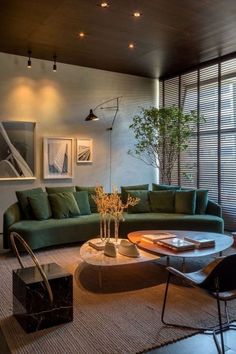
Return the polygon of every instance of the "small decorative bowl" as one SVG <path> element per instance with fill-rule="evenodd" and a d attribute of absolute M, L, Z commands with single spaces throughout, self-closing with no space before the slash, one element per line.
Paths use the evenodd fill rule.
<path fill-rule="evenodd" d="M 117 256 L 116 245 L 114 243 L 110 242 L 106 242 L 104 250 L 104 255 L 111 257 L 115 257 Z"/>
<path fill-rule="evenodd" d="M 140 255 L 139 251 L 136 245 L 136 244 L 129 242 L 131 241 L 125 240 L 121 240 L 119 245 L 118 248 L 118 252 L 123 255 L 129 257 L 139 257 Z"/>

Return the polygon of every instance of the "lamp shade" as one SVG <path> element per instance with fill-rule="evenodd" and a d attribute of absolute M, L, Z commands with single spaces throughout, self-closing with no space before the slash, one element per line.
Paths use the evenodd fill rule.
<path fill-rule="evenodd" d="M 92 121 L 99 120 L 99 118 L 94 114 L 92 109 L 90 109 L 90 113 L 89 114 L 86 118 L 85 121 Z"/>

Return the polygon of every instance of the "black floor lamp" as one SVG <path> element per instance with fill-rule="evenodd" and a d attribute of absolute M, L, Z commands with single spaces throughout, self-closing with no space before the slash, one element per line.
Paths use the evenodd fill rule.
<path fill-rule="evenodd" d="M 107 130 L 110 134 L 109 135 L 109 182 L 110 192 L 112 189 L 111 173 L 112 171 L 112 132 L 113 128 L 119 109 L 120 100 L 123 96 L 120 96 L 113 98 L 103 102 L 100 104 L 94 107 L 96 108 L 91 109 L 89 114 L 85 119 L 85 121 L 95 121 L 99 120 L 99 116 L 98 118 L 94 113 L 98 108 L 107 110 L 111 110 L 115 112 L 114 113 L 111 125 Z M 115 104 L 111 106 L 106 106 L 106 104 L 111 102 L 115 100 Z"/>

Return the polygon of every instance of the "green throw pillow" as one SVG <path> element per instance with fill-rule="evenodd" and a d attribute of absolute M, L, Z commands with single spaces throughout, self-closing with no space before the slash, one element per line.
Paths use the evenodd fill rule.
<path fill-rule="evenodd" d="M 196 206 L 196 190 L 184 191 L 180 190 L 182 191 L 176 191 L 175 196 L 175 211 L 176 213 L 187 214 L 191 214 L 191 215 L 195 214 Z"/>
<path fill-rule="evenodd" d="M 83 215 L 90 215 L 91 213 L 90 206 L 89 202 L 88 193 L 87 191 L 82 191 L 78 192 L 74 192 L 73 194 L 80 210 L 80 214 Z"/>
<path fill-rule="evenodd" d="M 71 192 L 71 193 L 75 192 L 75 186 L 62 186 L 58 187 L 45 187 L 46 191 L 48 194 L 52 194 L 66 192 Z"/>
<path fill-rule="evenodd" d="M 208 200 L 208 190 L 202 189 L 197 189 L 196 192 L 196 209 L 195 213 L 198 214 L 205 214 L 207 208 Z"/>
<path fill-rule="evenodd" d="M 36 219 L 39 220 L 46 220 L 52 217 L 52 213 L 50 205 L 48 200 L 48 196 L 47 193 L 43 192 L 45 193 L 41 193 L 36 196 L 34 196 L 28 197 L 29 203 L 33 211 L 33 213 Z"/>
<path fill-rule="evenodd" d="M 201 215 L 206 213 L 206 211 L 208 203 L 208 190 L 204 189 L 195 189 L 196 191 L 196 209 L 195 213 L 197 214 L 201 214 Z M 191 188 L 181 187 L 181 190 L 185 191 L 189 191 L 194 189 L 192 188 Z"/>
<path fill-rule="evenodd" d="M 61 193 L 49 194 L 48 197 L 52 211 L 53 217 L 57 219 L 60 219 L 74 217 L 79 216 L 80 212 L 79 208 L 72 192 L 63 192 Z"/>
<path fill-rule="evenodd" d="M 151 210 L 154 212 L 173 213 L 174 211 L 174 205 L 175 195 L 175 191 L 169 190 L 164 190 L 162 191 L 150 191 L 149 194 Z"/>
<path fill-rule="evenodd" d="M 167 185 L 163 184 L 158 184 L 152 183 L 152 191 L 157 191 L 172 190 L 179 190 L 180 188 L 180 186 Z"/>
<path fill-rule="evenodd" d="M 149 197 L 149 193 L 148 191 L 140 190 L 134 191 L 136 190 L 128 190 L 127 193 L 129 195 L 132 197 L 135 197 L 140 199 L 138 203 L 134 206 L 129 206 L 128 209 L 128 213 L 146 213 L 150 212 Z"/>
<path fill-rule="evenodd" d="M 126 203 L 128 195 L 127 191 L 140 190 L 144 190 L 148 191 L 149 186 L 148 184 L 144 184 L 142 185 L 126 186 L 121 186 L 121 198 L 123 203 Z"/>
<path fill-rule="evenodd" d="M 28 198 L 33 196 L 36 197 L 40 194 L 42 194 L 44 193 L 42 189 L 43 188 L 35 188 L 33 189 L 26 190 L 20 191 L 16 191 L 16 195 L 22 212 L 25 219 L 30 219 L 34 218 L 33 212 L 30 205 Z"/>
<path fill-rule="evenodd" d="M 95 196 L 95 188 L 97 187 L 90 187 L 76 186 L 76 191 L 87 191 L 88 193 L 89 202 L 90 206 L 90 209 L 92 213 L 96 213 L 98 212 L 96 203 L 95 202 L 93 198 L 92 197 L 94 194 Z"/>

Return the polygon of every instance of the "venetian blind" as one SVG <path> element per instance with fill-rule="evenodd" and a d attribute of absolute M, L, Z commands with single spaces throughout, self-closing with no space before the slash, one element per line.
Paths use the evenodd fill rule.
<path fill-rule="evenodd" d="M 187 113 L 194 110 L 200 115 L 204 116 L 206 122 L 195 124 L 192 128 L 192 134 L 187 151 L 181 153 L 173 171 L 172 178 L 172 183 L 188 187 L 195 187 L 209 189 L 209 197 L 222 205 L 224 219 L 226 229 L 231 230 L 236 230 L 236 59 L 230 59 L 211 65 L 206 65 L 191 72 L 186 73 L 167 80 L 162 80 L 160 90 L 161 95 L 160 106 L 169 106 L 174 104 L 180 107 Z"/>

